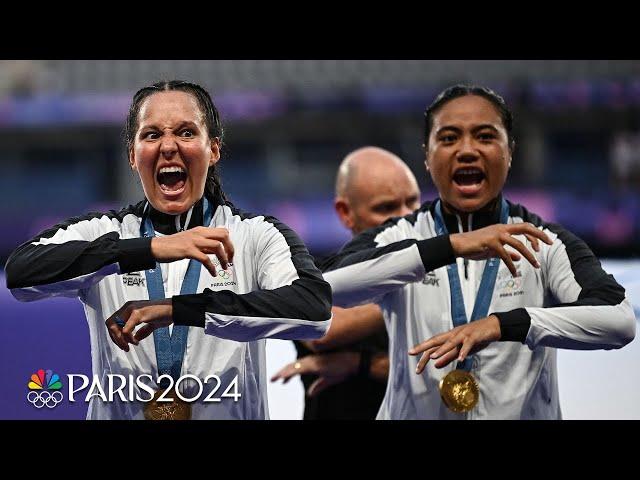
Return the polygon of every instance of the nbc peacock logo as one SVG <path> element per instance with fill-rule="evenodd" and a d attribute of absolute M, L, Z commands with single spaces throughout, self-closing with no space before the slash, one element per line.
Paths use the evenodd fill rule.
<path fill-rule="evenodd" d="M 52 409 L 58 405 L 63 399 L 63 395 L 61 391 L 63 385 L 58 374 L 54 374 L 52 370 L 45 370 L 41 369 L 31 375 L 28 385 L 29 391 L 27 395 L 27 400 L 39 409 L 45 407 Z"/>

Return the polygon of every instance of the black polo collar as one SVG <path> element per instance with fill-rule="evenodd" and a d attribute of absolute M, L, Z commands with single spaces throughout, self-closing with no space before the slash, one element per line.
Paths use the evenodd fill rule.
<path fill-rule="evenodd" d="M 165 235 L 169 235 L 177 233 L 175 219 L 175 215 L 171 215 L 160 212 L 150 206 L 150 214 L 153 225 L 155 231 Z M 193 206 L 193 210 L 189 224 L 186 229 L 202 226 L 203 220 L 203 200 L 199 199 Z M 180 222 L 181 226 L 186 220 L 188 211 L 181 214 Z"/>
<path fill-rule="evenodd" d="M 491 225 L 495 224 L 500 222 L 500 207 L 502 200 L 502 194 L 500 194 L 495 199 L 490 202 L 483 208 L 475 212 L 471 213 L 472 230 L 476 230 Z M 448 213 L 442 207 L 442 213 L 448 232 L 453 233 L 460 233 L 459 224 L 458 215 L 454 214 Z M 431 202 L 431 209 L 432 216 L 435 212 L 435 206 L 437 201 Z M 463 230 L 466 230 L 467 225 L 463 225 Z"/>

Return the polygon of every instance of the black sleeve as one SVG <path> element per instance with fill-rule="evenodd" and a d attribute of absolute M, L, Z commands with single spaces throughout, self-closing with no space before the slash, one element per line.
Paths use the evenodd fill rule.
<path fill-rule="evenodd" d="M 47 296 L 62 295 L 76 295 L 78 290 L 89 286 L 107 275 L 115 273 L 126 273 L 154 267 L 155 261 L 151 253 L 150 238 L 121 239 L 119 232 L 113 230 L 113 219 L 122 219 L 122 213 L 109 212 L 92 214 L 82 217 L 75 217 L 42 232 L 18 247 L 10 256 L 5 267 L 8 288 L 21 300 L 33 300 Z"/>

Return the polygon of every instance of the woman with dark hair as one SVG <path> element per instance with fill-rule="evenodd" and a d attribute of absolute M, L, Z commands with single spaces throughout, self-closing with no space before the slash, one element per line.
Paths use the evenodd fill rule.
<path fill-rule="evenodd" d="M 488 88 L 457 85 L 443 91 L 426 111 L 425 140 L 426 164 L 440 197 L 424 204 L 411 215 L 394 219 L 361 234 L 325 265 L 325 278 L 332 286 L 335 305 L 346 307 L 374 300 L 381 305 L 390 340 L 390 375 L 384 400 L 378 415 L 378 419 L 462 419 L 561 419 L 557 382 L 556 349 L 610 349 L 623 347 L 635 337 L 635 316 L 623 288 L 606 272 L 584 242 L 560 226 L 546 222 L 522 206 L 508 201 L 502 194 L 514 151 L 511 114 L 502 98 Z"/>
<path fill-rule="evenodd" d="M 92 344 L 93 372 L 105 395 L 92 395 L 87 418 L 92 419 L 268 419 L 265 368 L 265 338 L 304 339 L 321 337 L 330 325 L 331 292 L 302 242 L 293 231 L 273 217 L 243 213 L 226 200 L 216 169 L 223 134 L 219 115 L 208 93 L 198 85 L 181 81 L 160 82 L 136 92 L 124 127 L 130 167 L 139 175 L 146 199 L 122 210 L 74 217 L 39 234 L 15 250 L 6 264 L 7 285 L 18 300 L 29 301 L 58 295 L 79 297 L 84 305 Z"/>

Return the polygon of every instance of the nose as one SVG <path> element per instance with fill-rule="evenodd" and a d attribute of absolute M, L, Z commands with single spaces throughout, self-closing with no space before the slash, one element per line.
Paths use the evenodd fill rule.
<path fill-rule="evenodd" d="M 456 155 L 457 160 L 464 162 L 472 162 L 478 159 L 478 153 L 473 143 L 473 139 L 468 136 L 464 136 L 460 145 L 460 147 Z"/>
<path fill-rule="evenodd" d="M 177 144 L 173 135 L 163 135 L 162 140 L 160 146 L 160 150 L 161 154 L 167 158 L 173 156 L 177 151 Z"/>

